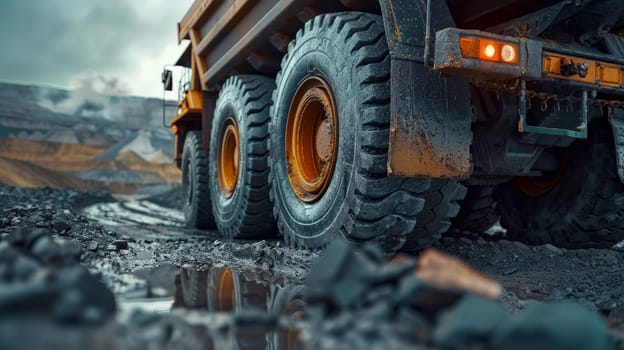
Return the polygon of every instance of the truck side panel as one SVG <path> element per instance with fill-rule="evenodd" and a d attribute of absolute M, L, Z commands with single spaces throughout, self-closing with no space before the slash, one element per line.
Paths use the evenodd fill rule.
<path fill-rule="evenodd" d="M 319 14 L 347 10 L 370 10 L 377 7 L 375 0 L 363 1 L 344 0 L 340 1 L 288 0 L 197 0 L 179 25 L 179 40 L 190 39 L 193 51 L 198 58 L 203 90 L 215 90 L 231 74 L 255 73 L 273 75 L 277 73 L 282 56 L 286 52 L 288 44 L 305 21 Z"/>

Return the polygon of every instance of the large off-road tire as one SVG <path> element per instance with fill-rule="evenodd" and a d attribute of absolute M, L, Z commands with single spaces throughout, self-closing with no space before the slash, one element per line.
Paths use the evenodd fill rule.
<path fill-rule="evenodd" d="M 180 280 L 180 286 L 183 306 L 192 309 L 206 309 L 208 305 L 207 302 L 207 282 L 208 272 L 204 271 L 193 271 L 185 269 L 181 269 L 179 276 Z"/>
<path fill-rule="evenodd" d="M 274 94 L 270 128 L 271 170 L 271 196 L 280 231 L 289 245 L 298 247 L 321 248 L 337 237 L 342 237 L 354 242 L 373 241 L 391 254 L 401 247 L 416 223 L 416 216 L 422 209 L 424 202 L 420 194 L 428 188 L 430 181 L 426 179 L 391 178 L 387 176 L 387 164 L 390 118 L 390 59 L 382 18 L 373 14 L 349 12 L 321 15 L 307 22 L 290 45 L 277 78 L 277 87 Z M 315 130 L 311 136 L 304 130 Z"/>
<path fill-rule="evenodd" d="M 408 238 L 403 250 L 407 252 L 415 252 L 423 248 L 430 246 L 435 243 L 441 238 L 442 234 L 448 231 L 451 226 L 453 220 L 460 210 L 460 206 L 458 202 L 465 198 L 467 188 L 456 180 L 438 179 L 432 179 L 430 189 L 423 196 L 425 203 L 423 210 L 418 214 L 415 228 Z"/>
<path fill-rule="evenodd" d="M 538 196 L 526 190 L 526 186 L 519 186 L 518 182 L 510 182 L 499 186 L 495 191 L 495 195 L 501 215 L 501 225 L 506 228 L 510 238 L 533 244 L 542 244 L 549 243 L 568 248 L 609 247 L 624 239 L 624 186 L 617 175 L 615 147 L 609 125 L 603 120 L 598 120 L 590 125 L 588 139 L 577 141 L 571 145 L 562 164 L 561 175 L 553 188 L 546 193 Z"/>
<path fill-rule="evenodd" d="M 231 77 L 224 83 L 216 103 L 211 133 L 209 160 L 210 168 L 210 186 L 213 215 L 220 233 L 227 238 L 254 238 L 276 236 L 277 230 L 272 214 L 272 206 L 269 199 L 269 191 L 268 174 L 269 170 L 268 155 L 268 135 L 269 111 L 274 84 L 273 80 L 262 76 L 246 75 Z"/>
<path fill-rule="evenodd" d="M 183 210 L 186 226 L 190 228 L 209 229 L 215 228 L 214 218 L 211 209 L 208 158 L 205 153 L 202 146 L 202 136 L 200 131 L 189 131 L 186 136 L 183 148 L 182 167 L 182 188 L 184 201 Z"/>
<path fill-rule="evenodd" d="M 496 208 L 496 202 L 493 197 L 493 186 L 470 186 L 464 199 L 459 202 L 461 209 L 453 221 L 452 227 L 458 230 L 478 233 L 482 233 L 494 226 L 499 219 L 499 215 Z"/>

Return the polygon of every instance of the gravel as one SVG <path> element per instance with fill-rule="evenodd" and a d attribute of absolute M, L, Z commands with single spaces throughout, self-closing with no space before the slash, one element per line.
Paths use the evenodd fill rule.
<path fill-rule="evenodd" d="M 616 250 L 569 250 L 551 246 L 529 246 L 496 238 L 485 239 L 475 236 L 445 237 L 436 248 L 462 260 L 498 282 L 503 287 L 500 298 L 492 300 L 461 291 L 430 286 L 413 274 L 417 261 L 407 257 L 403 264 L 389 263 L 372 247 L 358 253 L 344 247 L 322 258 L 319 253 L 288 248 L 278 240 L 257 241 L 222 241 L 215 232 L 201 232 L 175 227 L 148 225 L 101 226 L 81 215 L 82 207 L 116 200 L 106 193 L 88 193 L 70 190 L 0 188 L 0 348 L 15 349 L 46 348 L 141 349 L 190 348 L 231 348 L 238 338 L 235 331 L 254 323 L 261 329 L 274 327 L 280 318 L 254 315 L 216 315 L 205 311 L 178 309 L 166 314 L 141 311 L 126 313 L 118 310 L 125 299 L 173 295 L 173 276 L 179 267 L 201 271 L 223 266 L 260 278 L 270 284 L 306 284 L 308 305 L 302 335 L 308 348 L 329 349 L 346 344 L 353 348 L 400 348 L 418 345 L 431 349 L 535 347 L 542 344 L 599 348 L 624 331 L 624 254 Z M 177 205 L 161 196 L 160 205 L 173 208 Z M 156 268 L 163 268 L 156 281 L 149 280 Z M 337 272 L 337 266 L 351 266 Z M 37 328 L 37 337 L 28 336 Z M 162 289 L 172 289 L 163 295 Z"/>

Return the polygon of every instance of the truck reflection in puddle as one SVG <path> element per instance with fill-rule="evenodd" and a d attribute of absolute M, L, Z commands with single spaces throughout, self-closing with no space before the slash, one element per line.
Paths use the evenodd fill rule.
<path fill-rule="evenodd" d="M 235 348 L 242 349 L 303 349 L 301 338 L 301 324 L 305 317 L 305 307 L 303 299 L 303 285 L 281 285 L 263 280 L 259 275 L 249 271 L 240 272 L 224 267 L 210 269 L 206 271 L 194 271 L 186 269 L 181 269 L 176 285 L 173 308 L 187 308 L 207 311 L 211 313 L 219 313 L 233 315 L 232 330 L 228 335 L 230 338 L 228 342 Z"/>

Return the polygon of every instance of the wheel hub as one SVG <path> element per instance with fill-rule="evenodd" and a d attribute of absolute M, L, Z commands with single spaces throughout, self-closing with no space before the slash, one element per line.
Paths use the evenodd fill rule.
<path fill-rule="evenodd" d="M 329 85 L 319 77 L 310 77 L 303 81 L 298 88 L 293 98 L 289 111 L 286 129 L 286 152 L 289 181 L 296 195 L 301 201 L 309 203 L 316 201 L 323 195 L 331 181 L 335 165 L 338 145 L 338 133 L 335 103 Z"/>
<path fill-rule="evenodd" d="M 559 166 L 558 170 L 549 174 L 537 177 L 519 177 L 513 180 L 515 187 L 526 196 L 536 198 L 543 197 L 554 189 L 560 182 L 565 172 L 569 154 L 568 155 L 568 150 L 559 156 Z"/>
<path fill-rule="evenodd" d="M 217 163 L 218 163 L 218 178 L 221 191 L 226 198 L 230 198 L 234 193 L 238 179 L 240 157 L 239 150 L 239 136 L 237 124 L 233 117 L 228 117 L 223 125 L 220 135 L 220 140 Z"/>

